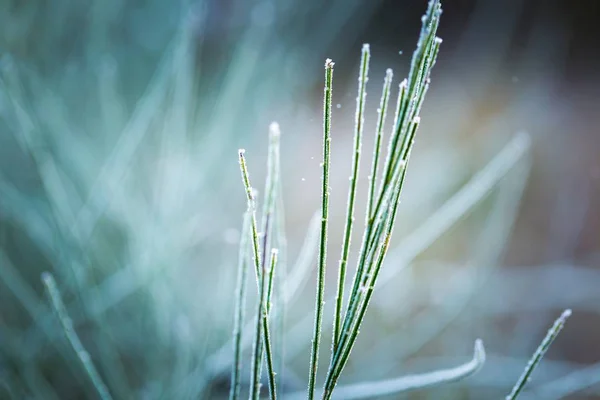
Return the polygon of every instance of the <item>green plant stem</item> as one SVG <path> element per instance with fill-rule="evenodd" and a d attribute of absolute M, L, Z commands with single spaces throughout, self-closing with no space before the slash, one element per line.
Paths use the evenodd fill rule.
<path fill-rule="evenodd" d="M 362 141 L 362 136 L 364 121 L 364 111 L 366 96 L 366 86 L 368 79 L 368 74 L 370 55 L 369 44 L 364 44 L 362 49 L 360 70 L 358 82 L 359 82 L 355 122 L 354 143 L 354 149 L 351 172 L 346 215 L 346 221 L 339 267 L 338 283 L 334 316 L 333 339 L 333 348 L 336 349 L 340 334 L 344 291 L 344 287 L 346 276 L 346 271 L 351 242 L 352 229 L 354 221 L 354 212 L 359 170 Z"/>
<path fill-rule="evenodd" d="M 261 265 L 261 261 L 259 239 L 256 217 L 256 207 L 253 187 L 251 185 L 245 157 L 245 150 L 241 148 L 238 152 L 240 168 L 245 189 L 249 209 L 251 210 L 251 218 L 250 216 L 252 241 L 253 257 L 256 275 L 257 287 L 260 287 Z"/>
<path fill-rule="evenodd" d="M 262 250 L 261 271 L 267 270 L 267 253 L 273 239 L 273 221 L 276 217 L 275 212 L 276 201 L 279 184 L 279 145 L 280 131 L 277 123 L 272 123 L 269 128 L 269 144 L 268 149 L 267 172 L 265 187 L 265 198 L 263 206 L 261 230 L 262 240 Z M 260 359 L 262 360 L 264 351 L 263 346 L 267 339 L 268 332 L 263 329 L 263 341 L 259 342 L 259 349 Z M 267 295 L 269 299 L 266 306 L 270 306 L 270 300 L 273 280 L 269 278 L 268 282 Z M 261 360 L 258 373 L 259 379 L 262 375 L 262 362 Z"/>
<path fill-rule="evenodd" d="M 505 400 L 515 400 L 519 395 L 529 380 L 531 375 L 540 362 L 547 351 L 562 329 L 568 318 L 572 313 L 570 309 L 566 309 L 554 323 L 539 346 L 536 350 L 522 374 Z"/>
<path fill-rule="evenodd" d="M 242 350 L 242 328 L 244 324 L 246 293 L 247 272 L 248 260 L 247 256 L 248 248 L 248 239 L 250 235 L 250 226 L 251 210 L 247 210 L 244 215 L 243 223 L 240 238 L 240 245 L 238 259 L 238 275 L 237 279 L 235 315 L 233 338 L 233 349 L 234 355 L 232 365 L 231 382 L 229 400 L 235 400 L 239 398 L 240 390 L 241 372 Z"/>
<path fill-rule="evenodd" d="M 385 122 L 391 89 L 391 85 L 393 77 L 393 72 L 391 69 L 387 69 L 382 91 L 379 109 L 378 110 L 378 117 L 372 163 L 371 172 L 369 179 L 369 190 L 367 204 L 366 220 L 364 224 L 368 224 L 368 222 L 372 216 L 376 182 L 380 156 Z"/>
<path fill-rule="evenodd" d="M 261 343 L 264 333 L 264 311 L 266 307 L 265 303 L 266 295 L 267 277 L 264 270 L 260 279 L 260 284 L 258 293 L 256 319 L 253 352 L 253 360 L 251 374 L 251 383 L 249 399 L 254 400 L 258 400 L 260 397 L 260 381 L 262 357 L 262 347 Z"/>
<path fill-rule="evenodd" d="M 258 399 L 260 395 L 260 377 L 262 357 L 262 345 L 261 341 L 262 335 L 262 322 L 261 320 L 266 278 L 261 270 L 261 262 L 259 238 L 256 219 L 256 207 L 253 189 L 250 182 L 244 150 L 240 149 L 238 152 L 240 168 L 248 202 L 248 208 L 250 211 L 250 220 L 252 240 L 253 257 L 255 266 L 257 284 L 259 293 L 258 302 L 258 311 L 256 316 L 256 320 L 254 342 L 253 361 L 251 373 L 251 378 L 250 399 Z"/>
<path fill-rule="evenodd" d="M 333 68 L 334 64 L 331 59 L 327 59 L 325 63 L 324 111 L 323 157 L 322 168 L 322 207 L 320 239 L 318 271 L 316 303 L 315 308 L 315 320 L 309 371 L 308 396 L 308 400 L 313 400 L 318 366 L 318 359 L 322 325 L 323 308 L 327 247 L 328 223 L 329 193 L 330 144 L 331 140 L 331 117 Z"/>
<path fill-rule="evenodd" d="M 267 292 L 263 301 L 262 312 L 263 333 L 264 337 L 264 344 L 266 355 L 267 366 L 270 395 L 271 400 L 276 400 L 276 382 L 273 361 L 272 346 L 270 336 L 269 319 L 269 315 L 271 307 L 270 303 L 275 267 L 277 263 L 278 249 L 271 249 L 270 267 L 268 271 L 266 270 L 263 271 L 264 275 L 268 275 Z"/>
<path fill-rule="evenodd" d="M 42 273 L 42 281 L 45 287 L 52 305 L 65 334 L 67 340 L 76 354 L 82 365 L 84 370 L 95 388 L 99 397 L 103 400 L 112 400 L 110 393 L 93 363 L 88 352 L 84 348 L 77 334 L 73 328 L 73 324 L 65 306 L 53 276 L 48 272 Z"/>

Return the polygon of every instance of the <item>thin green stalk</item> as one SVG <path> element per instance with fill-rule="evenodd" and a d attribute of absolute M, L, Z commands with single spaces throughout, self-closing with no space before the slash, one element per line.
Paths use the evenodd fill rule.
<path fill-rule="evenodd" d="M 231 383 L 229 399 L 234 400 L 239 399 L 240 389 L 241 373 L 242 351 L 242 345 L 241 341 L 242 335 L 242 328 L 244 323 L 246 294 L 247 271 L 248 261 L 247 255 L 248 249 L 248 239 L 250 235 L 250 226 L 251 210 L 247 210 L 244 215 L 243 223 L 240 238 L 240 245 L 238 259 L 238 270 L 236 294 L 237 294 L 235 310 L 235 314 L 233 338 L 233 349 L 234 355 L 232 365 Z"/>
<path fill-rule="evenodd" d="M 515 400 L 519 395 L 529 380 L 532 373 L 539 364 L 547 351 L 562 329 L 568 318 L 572 313 L 570 309 L 566 309 L 554 323 L 539 346 L 536 350 L 522 374 L 514 386 L 510 394 L 506 398 L 506 400 Z"/>
<path fill-rule="evenodd" d="M 257 283 L 257 287 L 260 286 L 261 266 L 261 262 L 259 241 L 259 237 L 256 219 L 256 203 L 254 195 L 254 190 L 250 182 L 245 156 L 245 150 L 241 148 L 238 152 L 240 168 L 245 189 L 249 209 L 251 210 L 251 227 L 252 243 L 253 255 L 256 277 Z"/>
<path fill-rule="evenodd" d="M 270 394 L 271 400 L 276 400 L 276 381 L 273 363 L 272 346 L 270 337 L 269 320 L 269 315 L 271 307 L 270 300 L 271 302 L 271 294 L 275 268 L 277 261 L 278 249 L 271 249 L 270 267 L 268 271 L 266 270 L 263 271 L 264 275 L 268 275 L 268 280 L 266 297 L 263 301 L 262 314 L 262 318 L 264 337 L 264 344 L 266 355 L 268 378 Z"/>
<path fill-rule="evenodd" d="M 368 79 L 368 73 L 370 54 L 370 49 L 368 44 L 364 44 L 362 49 L 360 70 L 358 82 L 359 82 L 355 122 L 354 143 L 354 149 L 350 182 L 346 215 L 347 216 L 342 247 L 342 251 L 339 266 L 339 271 L 337 292 L 334 316 L 333 339 L 333 349 L 336 349 L 340 334 L 344 291 L 344 287 L 346 276 L 346 270 L 351 242 L 352 229 L 354 220 L 354 212 L 356 195 L 359 172 L 360 158 L 364 120 L 364 111 L 366 96 L 366 86 Z"/>
<path fill-rule="evenodd" d="M 277 273 L 275 277 L 277 281 L 276 289 L 275 302 L 276 302 L 274 319 L 275 329 L 275 336 L 274 343 L 278 350 L 276 351 L 278 368 L 277 383 L 281 386 L 284 380 L 285 360 L 285 343 L 286 317 L 287 306 L 285 284 L 288 280 L 287 261 L 287 240 L 285 232 L 285 214 L 283 197 L 281 185 L 278 185 L 278 195 L 276 207 L 276 231 L 277 247 L 279 251 Z M 280 172 L 279 162 L 277 168 Z"/>
<path fill-rule="evenodd" d="M 330 158 L 331 126 L 332 86 L 334 62 L 328 58 L 325 63 L 324 111 L 323 157 L 322 170 L 322 208 L 319 256 L 316 300 L 315 311 L 315 320 L 311 354 L 309 375 L 308 392 L 307 396 L 309 400 L 314 400 L 315 387 L 318 365 L 318 358 L 321 335 L 323 310 L 327 247 L 328 223 L 329 195 L 329 178 Z"/>
<path fill-rule="evenodd" d="M 99 397 L 103 400 L 112 400 L 110 393 L 93 363 L 88 352 L 84 348 L 77 334 L 73 328 L 73 324 L 62 299 L 53 276 L 48 272 L 42 273 L 42 281 L 45 287 L 52 305 L 65 334 L 67 340 L 79 359 L 82 365 L 84 370 L 90 379 Z"/>
<path fill-rule="evenodd" d="M 397 142 L 399 141 L 399 132 L 398 128 L 404 115 L 404 108 L 406 101 L 408 82 L 406 78 L 399 84 L 399 88 L 396 106 L 395 110 L 393 126 L 387 149 L 387 154 L 383 170 L 384 172 L 381 180 L 379 193 L 381 193 L 386 184 L 389 182 L 388 172 L 391 167 L 390 165 L 395 154 L 395 150 L 397 146 Z"/>
<path fill-rule="evenodd" d="M 254 400 L 258 400 L 260 397 L 260 389 L 261 385 L 260 381 L 262 357 L 262 347 L 261 343 L 264 333 L 264 325 L 263 321 L 264 311 L 266 307 L 265 303 L 266 297 L 267 275 L 263 269 L 261 276 L 258 294 L 256 318 L 253 352 L 253 360 L 251 372 L 251 383 L 249 399 Z"/>
<path fill-rule="evenodd" d="M 268 212 L 265 217 L 264 222 L 264 231 L 261 233 L 262 237 L 262 249 L 261 256 L 262 254 L 261 267 L 261 274 L 264 274 L 267 268 L 267 252 L 269 247 L 269 243 L 271 239 L 271 221 L 273 216 L 271 212 Z M 260 362 L 259 362 L 257 374 L 259 381 L 262 376 L 262 361 L 264 353 L 264 341 L 266 340 L 266 336 L 267 332 L 263 330 L 263 339 L 258 342 L 258 353 Z M 267 277 L 267 286 L 265 296 L 268 291 L 268 286 L 269 282 Z"/>
<path fill-rule="evenodd" d="M 272 123 L 269 128 L 269 140 L 267 166 L 267 174 L 265 184 L 265 198 L 263 206 L 261 230 L 262 240 L 262 251 L 261 270 L 265 271 L 267 267 L 267 253 L 273 240 L 272 230 L 273 221 L 275 217 L 276 196 L 279 185 L 279 143 L 280 131 L 277 123 Z M 267 332 L 263 330 L 264 339 L 259 344 L 259 349 L 260 359 L 262 360 L 264 351 L 263 345 L 267 338 Z M 262 375 L 262 362 L 261 360 L 258 373 L 259 379 Z M 271 287 L 266 290 L 270 299 Z M 272 285 L 272 281 L 269 281 L 269 285 Z"/>
<path fill-rule="evenodd" d="M 272 306 L 272 297 L 274 280 L 275 272 L 275 266 L 278 262 L 278 257 L 279 253 L 278 249 L 271 249 L 271 256 L 269 264 L 269 269 L 265 270 L 268 274 L 267 282 L 266 301 L 265 299 L 266 308 L 266 312 L 270 314 Z"/>
<path fill-rule="evenodd" d="M 365 224 L 367 224 L 373 213 L 373 206 L 378 169 L 384 130 L 385 122 L 391 89 L 391 85 L 393 77 L 393 73 L 392 69 L 387 69 L 382 91 L 379 109 L 378 110 L 378 117 L 372 163 L 371 172 L 369 179 L 370 183 L 367 204 L 366 220 Z"/>
<path fill-rule="evenodd" d="M 245 187 L 250 215 L 250 220 L 252 240 L 253 257 L 254 261 L 259 294 L 258 301 L 258 311 L 256 317 L 256 321 L 254 342 L 253 361 L 251 373 L 251 381 L 250 398 L 254 400 L 259 398 L 260 392 L 261 352 L 262 347 L 261 340 L 263 333 L 261 319 L 264 293 L 266 281 L 266 278 L 261 270 L 261 262 L 259 238 L 256 219 L 256 207 L 254 195 L 254 191 L 251 185 L 245 157 L 245 150 L 241 149 L 238 151 L 240 168 L 243 182 Z"/>

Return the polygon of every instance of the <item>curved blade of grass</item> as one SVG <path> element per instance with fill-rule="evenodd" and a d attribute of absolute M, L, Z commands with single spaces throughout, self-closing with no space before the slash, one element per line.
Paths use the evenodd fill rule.
<path fill-rule="evenodd" d="M 308 399 L 312 400 L 314 396 L 318 364 L 318 358 L 321 335 L 324 297 L 328 226 L 329 190 L 329 180 L 331 129 L 332 84 L 334 63 L 331 59 L 327 59 L 325 63 L 324 111 L 323 155 L 322 172 L 322 206 L 321 223 L 317 289 L 315 312 L 315 319 L 310 364 L 308 390 Z"/>
<path fill-rule="evenodd" d="M 485 350 L 482 341 L 479 339 L 475 341 L 473 358 L 468 362 L 456 367 L 430 372 L 420 374 L 408 375 L 392 379 L 370 382 L 366 382 L 341 386 L 337 388 L 333 399 L 338 400 L 353 400 L 378 398 L 384 396 L 389 396 L 427 388 L 439 386 L 459 381 L 469 377 L 481 370 L 485 362 L 486 358 Z M 303 393 L 294 393 L 288 397 L 291 400 L 302 399 Z"/>
<path fill-rule="evenodd" d="M 554 323 L 552 327 L 548 331 L 544 339 L 536 350 L 522 374 L 514 386 L 510 394 L 506 398 L 506 400 L 515 400 L 519 395 L 529 380 L 531 375 L 540 362 L 547 351 L 562 329 L 566 321 L 572 313 L 571 309 L 566 309 Z"/>
<path fill-rule="evenodd" d="M 263 334 L 261 318 L 265 290 L 266 278 L 261 270 L 261 260 L 259 238 L 256 219 L 256 204 L 254 194 L 254 190 L 251 185 L 245 157 L 245 150 L 241 149 L 238 152 L 240 168 L 245 189 L 248 205 L 250 212 L 250 220 L 252 243 L 253 255 L 257 285 L 259 289 L 258 308 L 256 319 L 254 341 L 253 361 L 251 373 L 251 386 L 250 395 L 252 399 L 258 399 L 260 395 L 260 368 L 262 359 L 261 354 L 261 339 Z"/>

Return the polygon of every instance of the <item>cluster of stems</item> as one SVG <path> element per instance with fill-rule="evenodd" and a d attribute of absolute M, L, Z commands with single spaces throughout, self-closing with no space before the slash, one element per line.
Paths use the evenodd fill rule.
<path fill-rule="evenodd" d="M 420 120 L 419 114 L 429 85 L 431 70 L 435 63 L 441 42 L 436 33 L 441 13 L 440 1 L 431 0 L 424 18 L 420 38 L 413 56 L 409 76 L 400 84 L 393 129 L 389 139 L 386 159 L 381 172 L 379 168 L 381 156 L 385 121 L 392 83 L 392 70 L 387 71 L 384 81 L 375 136 L 364 230 L 353 281 L 344 313 L 344 291 L 352 231 L 355 219 L 354 213 L 362 143 L 365 106 L 370 54 L 369 46 L 364 44 L 362 52 L 356 112 L 352 166 L 345 227 L 340 260 L 334 319 L 331 361 L 327 372 L 322 398 L 329 399 L 348 360 L 373 293 L 374 287 L 390 243 L 407 166 Z M 312 345 L 308 392 L 308 400 L 315 397 L 316 380 L 322 323 L 324 282 L 326 267 L 329 188 L 329 157 L 331 137 L 331 116 L 333 64 L 329 59 L 325 66 L 324 132 L 321 245 L 318 269 L 317 293 L 314 334 Z"/>

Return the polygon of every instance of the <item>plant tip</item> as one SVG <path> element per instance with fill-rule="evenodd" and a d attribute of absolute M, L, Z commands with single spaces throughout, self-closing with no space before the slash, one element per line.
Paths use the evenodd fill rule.
<path fill-rule="evenodd" d="M 480 339 L 476 339 L 474 346 L 474 358 L 480 363 L 481 363 L 485 362 L 486 356 L 485 347 L 484 349 L 483 341 Z"/>
<path fill-rule="evenodd" d="M 270 124 L 269 128 L 269 132 L 271 137 L 279 137 L 280 135 L 280 127 L 278 123 L 279 122 L 274 121 Z"/>
<path fill-rule="evenodd" d="M 330 68 L 332 69 L 335 64 L 332 59 L 328 58 L 327 58 L 325 62 L 325 66 L 326 68 Z"/>
<path fill-rule="evenodd" d="M 246 150 L 242 148 L 241 147 L 238 151 L 238 153 L 241 157 L 242 156 L 244 155 Z"/>

